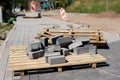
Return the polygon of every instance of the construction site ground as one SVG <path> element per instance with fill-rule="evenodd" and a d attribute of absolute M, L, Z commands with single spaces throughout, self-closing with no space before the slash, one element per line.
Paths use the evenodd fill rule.
<path fill-rule="evenodd" d="M 102 18 L 90 17 L 92 16 L 86 17 L 89 15 L 83 14 L 69 14 L 69 16 L 72 15 L 70 21 L 72 21 L 72 22 L 67 22 L 60 19 L 60 15 L 58 16 L 55 15 L 50 17 L 50 16 L 39 18 L 33 19 L 19 18 L 18 17 L 17 22 L 13 29 L 11 30 L 9 35 L 4 44 L 4 47 L 2 51 L 2 55 L 0 61 L 0 80 L 120 80 L 120 53 L 119 55 L 120 49 L 120 36 L 116 35 L 115 33 L 117 32 L 117 35 L 120 32 L 120 18 L 111 18 L 105 17 L 107 18 Z M 73 24 L 73 26 L 80 26 L 76 24 L 73 23 L 77 23 L 78 23 L 79 20 L 79 23 L 82 23 L 93 25 L 94 28 L 101 28 L 108 43 L 109 48 L 106 48 L 98 49 L 98 53 L 99 53 L 108 59 L 106 63 L 98 64 L 97 68 L 96 69 L 92 69 L 90 68 L 86 65 L 81 65 L 68 67 L 62 68 L 65 70 L 62 72 L 57 72 L 57 71 L 53 69 L 41 70 L 34 70 L 30 71 L 24 76 L 18 76 L 14 77 L 14 74 L 8 70 L 9 66 L 8 67 L 9 48 L 11 46 L 26 46 L 33 41 L 35 36 L 41 31 L 45 28 L 51 27 L 54 25 L 59 25 L 62 27 L 66 26 L 68 24 Z M 53 18 L 57 18 L 58 19 L 53 19 Z M 72 23 L 74 21 L 76 22 Z M 79 15 L 80 17 L 77 16 Z M 97 27 L 98 26 L 100 27 Z M 102 27 L 103 26 L 105 27 Z"/>

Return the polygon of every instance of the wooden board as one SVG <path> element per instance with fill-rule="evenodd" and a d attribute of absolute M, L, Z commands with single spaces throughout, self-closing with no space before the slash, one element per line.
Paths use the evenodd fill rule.
<path fill-rule="evenodd" d="M 46 28 L 41 32 L 37 34 L 39 35 L 34 38 L 36 39 L 40 39 L 38 38 L 45 36 L 43 37 L 48 37 L 49 38 L 53 37 L 57 35 L 63 35 L 65 37 L 73 36 L 71 37 L 76 38 L 80 36 L 88 36 L 90 39 L 90 43 L 96 44 L 97 46 L 101 46 L 102 43 L 103 46 L 106 45 L 107 42 L 106 41 L 101 31 L 97 29 L 93 29 L 87 28 L 88 29 L 80 28 Z"/>
<path fill-rule="evenodd" d="M 90 53 L 79 54 L 81 55 L 76 55 L 73 53 L 71 53 L 71 55 L 66 56 L 67 63 L 59 64 L 51 65 L 45 62 L 45 61 L 44 57 L 42 57 L 38 59 L 33 59 L 35 60 L 29 59 L 29 58 L 26 54 L 25 52 L 26 46 L 14 46 L 10 47 L 9 62 L 9 70 L 12 71 L 21 71 L 35 69 L 51 68 L 55 67 L 58 68 L 58 71 L 62 71 L 62 67 L 65 66 L 79 65 L 82 64 L 93 64 L 92 67 L 95 68 L 97 67 L 93 65 L 96 65 L 96 63 L 101 62 L 105 62 L 106 60 L 107 59 L 99 54 L 93 55 L 88 54 Z M 21 75 L 23 73 L 22 71 Z"/>

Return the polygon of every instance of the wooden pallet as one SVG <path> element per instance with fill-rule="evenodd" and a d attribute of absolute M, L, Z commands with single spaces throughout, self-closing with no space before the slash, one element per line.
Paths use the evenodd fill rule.
<path fill-rule="evenodd" d="M 90 39 L 90 43 L 97 44 L 106 44 L 107 43 L 102 33 L 103 32 L 99 32 L 101 31 L 96 29 L 91 29 L 87 28 L 89 29 L 77 28 L 45 28 L 42 32 L 38 33 L 38 35 L 34 38 L 39 39 L 40 37 L 44 37 L 42 36 L 50 38 L 55 36 L 58 35 L 63 35 L 65 37 L 72 36 L 74 38 L 81 36 L 88 36 Z"/>
<path fill-rule="evenodd" d="M 76 55 L 72 53 L 71 54 L 71 55 L 66 56 L 67 63 L 59 64 L 51 65 L 45 62 L 45 61 L 44 57 L 42 57 L 38 59 L 33 59 L 35 60 L 29 59 L 29 58 L 26 54 L 25 52 L 26 46 L 13 46 L 11 47 L 10 47 L 9 62 L 9 70 L 15 72 L 13 71 L 18 71 L 22 74 L 20 75 L 24 75 L 24 71 L 27 70 L 38 69 L 51 68 L 55 67 L 58 68 L 59 73 L 60 72 L 62 72 L 62 67 L 65 66 L 79 65 L 82 64 L 89 64 L 93 67 L 91 68 L 96 68 L 96 63 L 103 62 L 107 61 L 105 60 L 107 59 L 99 54 L 93 55 L 91 55 L 88 53 L 77 55 Z"/>

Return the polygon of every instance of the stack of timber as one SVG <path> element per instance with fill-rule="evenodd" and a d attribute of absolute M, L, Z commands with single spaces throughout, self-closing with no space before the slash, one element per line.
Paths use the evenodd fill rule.
<path fill-rule="evenodd" d="M 76 38 L 82 36 L 86 36 L 90 38 L 90 43 L 95 44 L 99 46 L 100 45 L 105 45 L 107 43 L 101 31 L 96 29 L 84 28 L 45 28 L 42 32 L 38 33 L 38 35 L 34 38 L 39 39 L 40 37 L 44 37 L 42 36 L 50 38 L 55 36 L 58 35 L 63 35 L 65 37 L 69 37 L 67 36 L 71 37 L 70 36 L 74 38 Z"/>
<path fill-rule="evenodd" d="M 12 46 L 10 47 L 9 62 L 9 70 L 14 72 L 16 71 L 20 72 L 21 77 L 23 74 L 24 76 L 24 72 L 29 70 L 38 69 L 53 68 L 57 68 L 58 70 L 58 72 L 62 72 L 62 67 L 67 66 L 78 65 L 85 64 L 89 64 L 89 66 L 93 67 L 91 68 L 95 68 L 97 67 L 97 63 L 104 62 L 106 61 L 106 58 L 99 54 L 91 55 L 88 53 L 86 53 L 78 55 L 71 53 L 71 55 L 66 56 L 66 58 L 67 62 L 65 63 L 51 65 L 47 63 L 46 62 L 44 58 L 45 57 L 43 57 L 36 59 L 33 60 L 28 57 L 25 52 L 25 50 L 27 46 Z"/>

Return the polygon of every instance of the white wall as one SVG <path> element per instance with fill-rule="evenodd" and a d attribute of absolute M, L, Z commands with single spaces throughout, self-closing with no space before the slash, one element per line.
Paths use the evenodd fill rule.
<path fill-rule="evenodd" d="M 2 14 L 2 7 L 0 5 L 0 23 L 4 21 L 3 20 L 2 17 L 3 19 Z"/>

